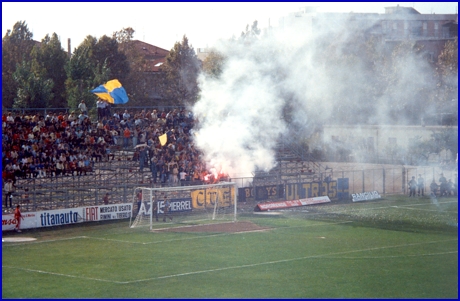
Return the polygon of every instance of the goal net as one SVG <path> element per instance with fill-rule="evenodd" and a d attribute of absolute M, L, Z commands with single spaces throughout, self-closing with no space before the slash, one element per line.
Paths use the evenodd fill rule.
<path fill-rule="evenodd" d="M 180 186 L 156 188 L 139 187 L 134 190 L 133 197 L 134 218 L 130 218 L 130 228 L 148 226 L 152 229 L 155 223 L 160 223 L 169 222 L 187 224 L 196 224 L 214 221 L 236 221 L 237 215 L 237 190 L 236 183 L 230 182 L 223 182 L 214 184 L 189 186 Z M 165 205 L 169 202 L 169 210 L 165 210 Z"/>

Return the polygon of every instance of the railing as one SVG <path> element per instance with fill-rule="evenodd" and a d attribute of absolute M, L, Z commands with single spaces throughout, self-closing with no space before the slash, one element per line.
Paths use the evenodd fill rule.
<path fill-rule="evenodd" d="M 3 114 L 6 114 L 7 112 L 11 112 L 15 114 L 18 113 L 22 115 L 33 115 L 37 114 L 45 116 L 49 113 L 55 113 L 57 114 L 61 112 L 68 114 L 72 111 L 80 112 L 79 110 L 74 108 L 3 108 Z M 146 110 L 150 110 L 150 111 L 154 109 L 159 110 L 167 110 L 165 111 L 176 109 L 184 109 L 186 108 L 175 106 L 126 106 L 120 107 L 116 106 L 112 106 L 110 109 L 113 115 L 114 110 L 128 110 L 128 112 Z M 88 108 L 89 111 L 96 110 L 96 106 L 92 108 Z"/>

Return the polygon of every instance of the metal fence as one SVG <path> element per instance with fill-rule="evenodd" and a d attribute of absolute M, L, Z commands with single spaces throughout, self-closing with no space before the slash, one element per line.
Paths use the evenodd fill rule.
<path fill-rule="evenodd" d="M 139 162 L 132 160 L 132 152 L 122 151 L 117 151 L 115 159 L 95 164 L 94 172 L 85 176 L 71 176 L 47 178 L 18 179 L 16 192 L 13 197 L 13 204 L 21 204 L 25 212 L 30 211 L 69 208 L 90 205 L 100 205 L 104 196 L 108 191 L 110 195 L 110 203 L 124 203 L 133 201 L 133 195 L 135 187 L 153 187 L 150 170 L 146 169 L 143 173 L 139 172 Z M 447 180 L 451 179 L 454 184 L 458 184 L 457 169 L 445 169 L 440 167 L 390 166 L 383 166 L 379 168 L 334 171 L 331 181 L 337 182 L 341 179 L 348 179 L 348 187 L 338 187 L 332 202 L 340 200 L 340 196 L 347 196 L 345 199 L 356 193 L 378 191 L 381 195 L 408 194 L 408 183 L 413 176 L 417 179 L 420 174 L 425 180 L 425 193 L 430 194 L 430 184 L 433 179 L 438 183 L 442 173 Z M 316 182 L 323 183 L 327 177 L 331 175 L 331 171 L 326 171 L 310 176 L 298 177 L 297 181 L 290 175 L 285 179 L 281 176 L 266 177 L 262 180 L 251 177 L 232 178 L 231 181 L 236 182 L 239 188 L 246 187 L 246 193 L 250 190 L 264 189 L 270 185 L 277 188 L 277 192 L 262 200 L 254 198 L 254 193 L 247 194 L 244 202 L 249 205 L 268 200 L 273 201 L 286 199 L 286 192 L 278 187 L 292 187 L 292 185 Z M 156 187 L 163 185 L 172 185 L 167 183 L 163 184 L 156 183 Z M 197 184 L 189 182 L 181 185 L 188 185 Z"/>
<path fill-rule="evenodd" d="M 403 195 L 409 193 L 408 183 L 413 176 L 417 181 L 420 175 L 424 180 L 424 184 L 425 194 L 431 194 L 430 185 L 433 180 L 439 185 L 439 180 L 442 173 L 447 180 L 451 179 L 456 188 L 458 182 L 457 169 L 445 169 L 441 167 L 427 166 L 422 167 L 408 166 L 392 166 L 386 167 L 384 166 L 380 168 L 374 168 L 338 171 L 333 174 L 332 181 L 347 180 L 348 185 L 345 186 L 337 185 L 337 189 L 332 195 L 336 196 L 331 200 L 349 199 L 352 194 L 377 191 L 382 195 Z M 282 185 L 293 184 L 293 182 L 285 181 L 281 179 L 273 177 L 265 181 L 255 181 L 254 178 L 244 177 L 246 178 L 233 178 L 232 181 L 236 182 L 239 187 L 244 187 L 249 188 L 256 192 L 259 189 L 273 185 Z M 307 178 L 299 179 L 296 184 L 301 185 L 310 182 L 316 182 L 321 183 L 325 182 L 326 177 L 331 176 L 331 172 L 327 171 L 314 176 L 310 179 Z M 250 197 L 245 198 L 245 202 L 252 202 L 256 203 L 260 201 L 255 198 L 256 193 L 252 193 Z M 274 196 L 269 199 L 272 201 L 289 199 L 285 191 L 282 197 Z M 319 187 L 324 186 L 320 183 Z"/>

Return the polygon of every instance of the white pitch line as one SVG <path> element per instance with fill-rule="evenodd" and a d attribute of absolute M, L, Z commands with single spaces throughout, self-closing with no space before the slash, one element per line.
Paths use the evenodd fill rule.
<path fill-rule="evenodd" d="M 13 244 L 9 244 L 1 245 L 4 247 L 8 247 L 25 245 L 38 244 L 42 243 L 55 242 L 70 240 L 83 238 L 87 238 L 87 236 L 77 236 L 75 237 L 65 238 L 49 240 L 38 240 L 31 242 L 19 243 Z"/>
<path fill-rule="evenodd" d="M 30 269 L 22 268 L 15 266 L 2 266 L 2 268 L 7 268 L 26 271 L 52 275 L 64 277 L 77 278 L 87 280 L 105 282 L 120 284 L 127 284 L 143 282 L 177 277 L 199 274 L 222 271 L 233 269 L 237 269 L 253 267 L 264 265 L 274 264 L 288 262 L 297 261 L 306 259 L 328 257 L 326 256 L 348 254 L 361 252 L 377 250 L 392 248 L 405 247 L 409 246 L 427 244 L 445 242 L 459 240 L 457 239 L 450 239 L 448 240 L 434 241 L 390 246 L 369 248 L 365 249 L 340 252 L 325 254 L 307 256 L 303 257 L 279 260 L 243 265 L 221 268 L 204 270 L 177 274 L 167 275 L 143 279 L 128 281 L 119 281 L 88 277 L 73 275 Z"/>
<path fill-rule="evenodd" d="M 390 206 L 394 208 L 395 208 L 411 210 L 424 211 L 439 212 L 439 210 L 429 209 L 412 208 L 400 206 Z M 450 211 L 448 212 L 455 213 L 459 213 L 456 211 Z"/>
<path fill-rule="evenodd" d="M 76 278 L 87 280 L 97 281 L 113 283 L 117 283 L 122 284 L 126 282 L 122 282 L 110 280 L 95 278 L 81 276 L 65 274 L 52 272 L 45 271 L 32 269 L 23 268 L 15 266 L 6 266 L 2 265 L 2 268 L 8 268 L 16 270 L 21 270 L 29 272 L 33 272 L 38 273 L 52 275 L 65 277 Z"/>
<path fill-rule="evenodd" d="M 414 257 L 430 256 L 434 256 L 450 254 L 457 254 L 458 250 L 456 251 L 442 252 L 434 253 L 420 254 L 400 255 L 380 256 L 369 256 L 349 257 L 329 257 L 326 259 L 378 259 L 395 258 Z"/>
<path fill-rule="evenodd" d="M 353 208 L 354 211 L 373 210 L 383 209 L 394 208 L 399 208 L 416 206 L 433 205 L 435 205 L 431 203 L 418 203 L 418 204 L 398 205 L 391 205 L 378 207 L 366 208 Z M 444 202 L 438 202 L 438 204 L 443 204 L 454 203 L 458 203 L 455 201 L 446 201 Z M 327 212 L 330 213 L 339 213 L 348 212 L 350 211 L 345 209 L 340 211 Z M 433 210 L 436 211 L 440 211 L 438 210 Z M 317 214 L 321 214 L 323 213 L 319 213 Z"/>
<path fill-rule="evenodd" d="M 297 258 L 288 259 L 251 264 L 229 267 L 213 269 L 192 272 L 162 276 L 144 279 L 123 282 L 127 284 L 163 279 L 178 277 L 205 273 L 221 271 L 233 269 L 238 269 L 243 268 L 254 267 L 264 265 L 274 264 L 295 261 L 313 258 L 319 258 L 328 256 L 333 255 L 337 255 L 354 253 L 368 251 L 378 250 L 382 249 L 403 247 L 416 245 L 427 244 L 459 240 L 457 239 L 449 239 L 451 240 L 434 241 L 430 242 L 418 243 L 381 247 L 370 248 L 358 250 L 349 251 L 341 252 L 326 254 L 314 255 Z"/>
<path fill-rule="evenodd" d="M 192 240 L 199 239 L 203 239 L 212 237 L 225 236 L 240 234 L 252 233 L 259 232 L 264 232 L 268 230 L 282 230 L 298 228 L 303 228 L 315 226 L 323 226 L 341 224 L 350 223 L 353 221 L 343 221 L 345 222 L 328 223 L 316 224 L 304 226 L 290 227 L 284 227 L 268 229 L 252 231 L 248 231 L 231 233 L 224 233 L 212 234 L 200 236 L 189 237 L 185 237 L 174 239 L 163 240 L 151 242 L 137 242 L 122 240 L 118 240 L 106 238 L 94 237 L 88 236 L 84 236 L 84 238 L 91 239 L 107 241 L 111 241 L 125 243 L 139 244 L 143 245 L 158 244 L 177 241 Z M 182 228 L 181 226 L 177 228 Z"/>
<path fill-rule="evenodd" d="M 433 205 L 433 203 L 429 202 L 431 203 L 424 203 L 412 204 L 402 205 L 398 205 L 401 207 L 405 207 L 418 206 L 429 205 Z M 438 200 L 438 204 L 442 204 L 457 203 L 457 201 L 443 201 L 439 202 Z"/>

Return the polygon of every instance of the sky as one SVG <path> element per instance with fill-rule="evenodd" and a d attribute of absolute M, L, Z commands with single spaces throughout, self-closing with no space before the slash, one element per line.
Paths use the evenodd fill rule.
<path fill-rule="evenodd" d="M 320 12 L 384 13 L 385 7 L 398 5 L 412 7 L 424 14 L 434 13 L 439 14 L 456 14 L 458 7 L 458 2 L 303 2 L 148 2 L 28 2 L 2 2 L 2 37 L 17 21 L 25 21 L 29 29 L 33 34 L 33 39 L 39 41 L 47 34 L 51 35 L 55 32 L 60 38 L 63 48 L 67 51 L 67 41 L 70 37 L 72 51 L 89 35 L 99 38 L 104 35 L 110 36 L 115 32 L 127 27 L 132 27 L 135 31 L 134 38 L 159 47 L 169 50 L 186 35 L 191 45 L 196 48 L 212 47 L 219 39 L 228 39 L 233 36 L 237 36 L 256 20 L 260 29 L 277 26 L 280 19 L 290 13 L 298 11 L 300 7 L 309 6 L 316 6 Z"/>

